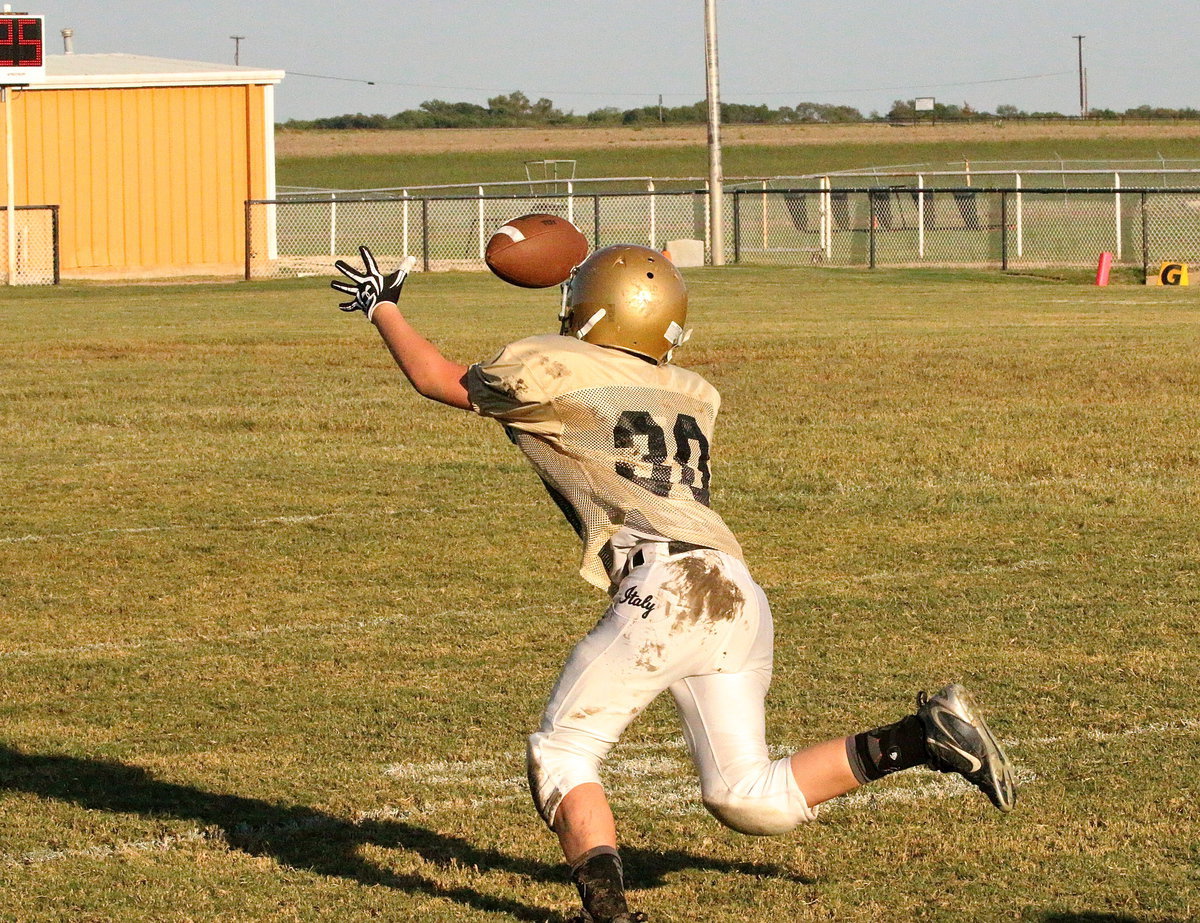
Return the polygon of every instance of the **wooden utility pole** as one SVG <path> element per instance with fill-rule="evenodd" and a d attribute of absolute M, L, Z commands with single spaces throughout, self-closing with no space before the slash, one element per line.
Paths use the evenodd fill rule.
<path fill-rule="evenodd" d="M 1083 63 L 1082 45 L 1083 39 L 1087 36 L 1081 35 L 1072 36 L 1077 40 L 1078 50 L 1078 64 L 1079 84 L 1080 106 L 1080 118 L 1087 118 L 1087 105 L 1085 85 L 1085 73 Z"/>
<path fill-rule="evenodd" d="M 721 160 L 719 87 L 717 51 L 716 0 L 705 0 L 705 33 L 706 83 L 708 122 L 709 176 L 708 182 L 709 214 L 709 240 L 711 265 L 724 266 L 723 202 L 723 176 Z"/>

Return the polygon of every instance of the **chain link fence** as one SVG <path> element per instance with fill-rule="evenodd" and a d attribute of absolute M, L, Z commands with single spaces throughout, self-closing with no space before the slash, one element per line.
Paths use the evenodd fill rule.
<path fill-rule="evenodd" d="M 663 177 L 636 176 L 622 177 L 618 176 L 546 180 L 534 179 L 485 182 L 342 189 L 281 185 L 277 187 L 277 198 L 291 200 L 335 198 L 448 198 L 485 196 L 499 198 L 507 196 L 584 196 L 634 192 L 689 192 L 706 184 L 708 178 L 701 176 Z M 726 184 L 730 189 L 741 182 L 759 183 L 765 181 L 762 177 L 740 179 L 727 178 Z"/>
<path fill-rule="evenodd" d="M 327 274 L 334 259 L 357 259 L 357 246 L 367 244 L 382 262 L 395 261 L 407 254 L 417 255 L 424 270 L 484 269 L 484 250 L 491 233 L 515 216 L 530 213 L 548 213 L 565 217 L 581 229 L 595 249 L 614 243 L 639 243 L 661 249 L 667 240 L 704 238 L 707 224 L 707 196 L 702 190 L 677 193 L 633 193 L 598 195 L 529 195 L 453 197 L 321 198 L 281 201 L 249 201 L 246 206 L 246 279 Z"/>
<path fill-rule="evenodd" d="M 1149 267 L 1163 261 L 1200 262 L 1200 189 L 1132 188 L 927 188 L 907 186 L 861 188 L 733 189 L 725 194 L 725 261 L 777 265 L 995 267 L 1094 266 L 1101 251 L 1113 253 L 1117 265 Z M 703 240 L 709 260 L 707 193 L 697 190 L 614 194 L 351 198 L 311 198 L 301 201 L 251 201 L 246 204 L 246 279 L 328 274 L 334 259 L 356 259 L 359 244 L 369 245 L 385 266 L 413 253 L 425 270 L 483 270 L 483 252 L 491 232 L 516 215 L 540 211 L 565 217 L 581 229 L 595 248 L 615 243 L 638 243 L 664 250 L 669 240 Z"/>
<path fill-rule="evenodd" d="M 1200 185 L 1200 161 L 1161 159 L 1125 161 L 967 161 L 943 164 L 917 164 L 882 166 L 825 173 L 761 178 L 726 179 L 727 189 L 760 189 L 918 187 L 967 187 L 1058 190 L 1103 188 L 1115 190 L 1123 188 L 1189 189 Z"/>
<path fill-rule="evenodd" d="M 8 208 L 0 205 L 0 277 L 6 285 L 41 285 L 60 284 L 60 259 L 58 206 L 42 206 L 16 206 L 14 210 L 12 243 L 10 247 Z"/>
<path fill-rule="evenodd" d="M 735 191 L 732 195 L 734 262 L 881 266 L 994 266 L 998 268 L 1094 266 L 1101 252 L 1111 252 L 1117 265 L 1150 267 L 1164 261 L 1200 261 L 1200 189 L 928 189 L 905 187 L 865 189 Z"/>

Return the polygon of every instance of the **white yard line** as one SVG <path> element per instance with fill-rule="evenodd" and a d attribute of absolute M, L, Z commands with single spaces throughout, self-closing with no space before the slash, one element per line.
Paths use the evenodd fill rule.
<path fill-rule="evenodd" d="M 891 580 L 911 580 L 944 577 L 992 575 L 1018 573 L 1026 571 L 1038 571 L 1053 567 L 1055 562 L 1043 559 L 1027 559 L 1004 564 L 987 564 L 961 569 L 937 569 L 885 572 L 856 575 L 846 575 L 833 574 L 823 577 L 817 576 L 815 580 L 843 580 L 855 582 L 865 582 Z"/>
<path fill-rule="evenodd" d="M 231 643 L 264 636 L 300 633 L 332 633 L 368 629 L 403 621 L 408 617 L 403 614 L 375 618 L 316 623 L 288 623 L 216 635 L 174 636 L 90 643 L 63 647 L 27 648 L 0 650 L 0 659 L 88 655 L 94 653 L 131 651 L 160 647 Z M 877 572 L 868 574 L 839 574 L 811 575 L 803 579 L 804 584 L 839 582 L 864 583 L 892 580 L 917 580 L 940 576 L 973 576 L 1038 570 L 1052 567 L 1054 562 L 1031 558 L 1002 565 L 987 565 L 957 570 Z M 333 517 L 355 515 L 347 511 L 251 520 L 239 526 L 266 524 L 309 522 Z M 564 611 L 562 606 L 539 605 L 510 608 L 501 606 L 482 611 L 493 613 L 533 611 L 556 613 Z M 143 532 L 190 528 L 183 526 L 166 526 L 140 529 L 101 530 L 105 532 Z M 437 618 L 469 615 L 482 610 L 447 610 L 427 617 Z M 29 541 L 40 541 L 48 537 L 32 536 Z M 381 514 L 393 515 L 396 511 L 384 510 Z M 229 524 L 223 528 L 237 528 L 240 524 Z M 93 535 L 98 533 L 74 533 L 70 535 Z M 778 585 L 791 585 L 789 581 Z"/>
<path fill-rule="evenodd" d="M 123 853 L 168 851 L 185 844 L 208 841 L 218 837 L 211 831 L 196 829 L 175 835 L 169 835 L 151 840 L 127 842 L 111 846 L 98 846 L 75 849 L 35 851 L 18 856 L 7 856 L 0 860 L 9 864 L 26 865 L 35 865 L 75 858 L 106 859 Z"/>
<path fill-rule="evenodd" d="M 288 623 L 221 634 L 200 634 L 192 636 L 171 636 L 156 638 L 137 638 L 120 641 L 98 642 L 62 647 L 43 647 L 0 650 L 0 660 L 21 658 L 77 656 L 97 653 L 134 651 L 162 647 L 231 643 L 267 636 L 307 633 L 337 633 L 368 629 L 406 621 L 406 613 L 373 618 L 311 623 Z M 1052 566 L 1051 562 L 1042 560 L 1024 560 L 1005 565 L 983 565 L 979 567 L 954 571 L 938 571 L 880 572 L 859 575 L 839 574 L 806 577 L 803 583 L 832 582 L 865 583 L 892 580 L 912 580 L 929 578 L 937 575 L 958 576 L 971 576 L 1035 570 Z M 518 607 L 496 607 L 486 610 L 448 610 L 424 617 L 436 619 L 471 615 L 483 611 L 493 613 L 533 611 L 560 613 L 564 611 L 563 606 L 543 605 Z M 332 513 L 306 519 L 323 518 L 340 514 Z M 286 521 L 281 518 L 262 522 Z M 298 521 L 294 516 L 287 519 Z"/>
<path fill-rule="evenodd" d="M 335 633 L 373 628 L 407 620 L 407 613 L 368 619 L 358 619 L 321 623 L 294 623 L 250 629 L 219 635 L 200 635 L 185 637 L 168 637 L 112 642 L 100 642 L 61 648 L 40 648 L 0 651 L 0 659 L 65 656 L 73 656 L 101 652 L 133 651 L 148 648 L 228 643 L 265 636 L 308 633 Z M 468 615 L 475 611 L 456 610 L 437 613 L 434 618 Z"/>
<path fill-rule="evenodd" d="M 238 837 L 276 837 L 390 820 L 402 822 L 427 817 L 446 810 L 469 811 L 527 800 L 523 774 L 488 778 L 485 773 L 512 768 L 522 760 L 515 752 L 505 756 L 463 762 L 441 761 L 393 765 L 383 770 L 387 775 L 425 785 L 447 784 L 464 786 L 474 792 L 426 803 L 412 810 L 391 806 L 357 812 L 347 820 L 321 815 L 280 826 L 238 826 Z M 661 755 L 661 751 L 683 751 L 683 739 L 676 739 L 626 748 L 626 752 L 658 750 L 660 755 L 613 760 L 608 769 L 617 801 L 631 801 L 670 814 L 705 814 L 694 784 L 681 784 L 679 776 L 689 771 L 681 758 Z M 908 777 L 909 784 L 862 789 L 821 806 L 821 814 L 958 798 L 974 793 L 974 789 L 956 776 L 923 775 Z M 133 852 L 165 852 L 196 843 L 217 843 L 228 849 L 228 835 L 212 827 L 194 829 L 153 839 L 74 849 L 33 851 L 21 854 L 0 854 L 0 865 L 28 866 L 72 859 L 106 859 Z M 1185 719 L 1107 731 L 1083 728 L 1076 734 L 1005 741 L 1012 748 L 1063 743 L 1083 739 L 1095 742 L 1120 740 L 1154 733 L 1168 735 L 1200 732 L 1199 719 Z M 1041 783 L 1036 774 L 1017 767 L 1018 781 L 1025 787 Z M 479 797 L 480 787 L 496 793 Z"/>
<path fill-rule="evenodd" d="M 277 524 L 300 524 L 338 517 L 360 517 L 384 515 L 397 515 L 399 511 L 392 509 L 363 511 L 338 510 L 311 514 L 300 514 L 258 518 L 222 523 L 167 524 L 158 526 L 132 527 L 118 527 L 63 533 L 28 534 L 21 536 L 0 537 L 0 544 L 30 543 L 110 535 L 126 535 L 178 531 L 197 529 L 209 531 L 220 529 L 238 529 Z M 424 510 L 410 510 L 407 512 L 432 512 Z"/>
<path fill-rule="evenodd" d="M 1094 308 L 1116 305 L 1159 306 L 1166 305 L 1174 307 L 1162 298 L 1147 297 L 1138 299 L 1079 299 L 1073 298 L 1049 299 L 1041 300 L 1041 304 L 1060 304 L 1083 305 Z M 1039 302 L 1029 302 L 1034 305 Z M 1173 293 L 1167 296 L 1173 297 Z"/>
<path fill-rule="evenodd" d="M 1100 742 L 1157 733 L 1184 733 L 1200 731 L 1200 719 L 1182 719 L 1174 722 L 1165 722 L 1140 725 L 1116 731 L 1104 731 L 1092 728 L 1082 728 L 1078 733 L 1069 735 L 1028 738 L 1023 741 L 1015 741 L 1005 740 L 1003 745 L 1016 747 L 1025 746 L 1050 745 L 1078 740 Z"/>
<path fill-rule="evenodd" d="M 92 653 L 133 651 L 148 648 L 210 644 L 223 644 L 269 636 L 310 633 L 315 634 L 333 634 L 370 629 L 407 621 L 411 617 L 407 612 L 367 619 L 349 619 L 329 622 L 287 623 L 216 635 L 204 635 L 135 639 L 124 641 L 102 642 L 57 648 L 39 648 L 0 650 L 0 660 L 6 659 L 84 655 Z M 482 614 L 517 613 L 531 611 L 554 613 L 563 611 L 561 607 L 538 604 L 518 607 L 481 608 L 446 610 L 430 614 L 422 613 L 420 617 L 426 620 L 476 616 Z"/>

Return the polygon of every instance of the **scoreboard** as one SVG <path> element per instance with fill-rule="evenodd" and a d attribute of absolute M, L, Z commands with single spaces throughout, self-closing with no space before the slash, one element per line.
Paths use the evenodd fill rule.
<path fill-rule="evenodd" d="M 0 17 L 0 85 L 22 85 L 45 80 L 45 60 L 43 43 L 44 33 L 44 17 L 21 14 L 2 13 Z"/>

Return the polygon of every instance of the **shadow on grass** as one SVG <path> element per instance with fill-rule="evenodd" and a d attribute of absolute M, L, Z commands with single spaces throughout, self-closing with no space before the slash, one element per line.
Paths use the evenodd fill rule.
<path fill-rule="evenodd" d="M 435 865 L 476 867 L 480 872 L 497 871 L 521 875 L 535 882 L 567 882 L 565 867 L 478 847 L 463 839 L 394 820 L 350 820 L 300 806 L 282 805 L 242 796 L 212 793 L 197 788 L 158 780 L 142 768 L 121 763 L 53 754 L 26 753 L 0 744 L 0 791 L 18 791 L 71 803 L 87 809 L 186 820 L 214 829 L 214 837 L 249 855 L 269 857 L 289 867 L 370 885 L 380 885 L 418 895 L 448 899 L 481 911 L 504 912 L 521 921 L 543 921 L 558 917 L 555 911 L 462 886 L 450 887 L 419 875 L 395 873 L 363 859 L 357 852 L 364 845 L 408 851 Z M 623 850 L 633 886 L 659 887 L 668 873 L 696 869 L 777 877 L 810 883 L 777 866 L 716 860 L 678 850 L 663 853 L 633 848 Z"/>

